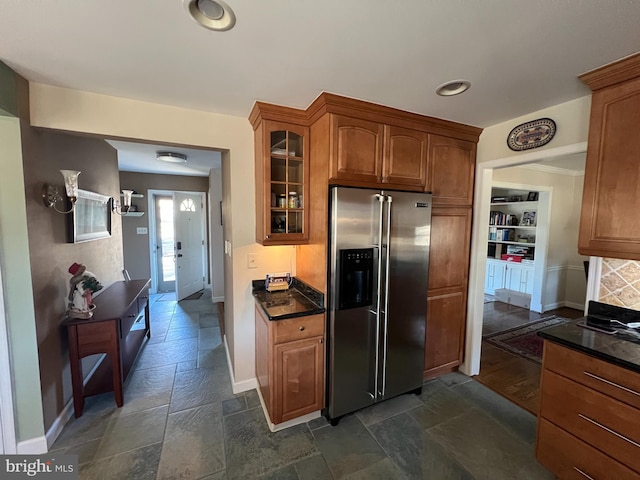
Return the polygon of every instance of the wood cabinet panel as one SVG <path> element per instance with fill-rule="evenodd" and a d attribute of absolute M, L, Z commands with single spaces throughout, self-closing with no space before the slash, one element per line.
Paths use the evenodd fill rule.
<path fill-rule="evenodd" d="M 424 187 L 426 183 L 427 157 L 429 135 L 424 132 L 393 126 L 385 125 L 384 130 L 384 146 L 382 183 L 392 183 L 398 185 L 410 185 Z"/>
<path fill-rule="evenodd" d="M 323 408 L 324 390 L 324 337 L 314 337 L 312 338 L 275 345 L 276 381 L 278 388 L 276 398 L 276 410 L 274 424 L 287 421 Z"/>
<path fill-rule="evenodd" d="M 434 206 L 432 210 L 431 229 L 431 237 L 429 261 L 429 291 L 447 287 L 466 287 L 468 280 L 472 213 L 471 208 L 451 207 L 442 207 Z"/>
<path fill-rule="evenodd" d="M 425 377 L 431 377 L 454 368 L 462 362 L 464 350 L 464 336 L 466 320 L 466 306 L 471 233 L 471 208 L 434 206 L 432 210 L 430 255 L 429 256 L 429 283 L 426 318 L 425 359 Z"/>
<path fill-rule="evenodd" d="M 320 314 L 276 321 L 273 326 L 274 338 L 273 340 L 275 344 L 286 342 L 300 340 L 305 338 L 323 336 L 325 329 L 324 314 Z"/>
<path fill-rule="evenodd" d="M 269 322 L 256 305 L 255 312 L 255 359 L 256 375 L 261 394 L 266 407 L 269 412 L 274 412 L 273 396 L 272 392 L 273 384 L 271 380 L 273 376 L 272 367 L 273 363 L 270 352 L 271 344 L 269 326 Z"/>
<path fill-rule="evenodd" d="M 590 356 L 546 341 L 544 347 L 545 368 L 600 392 L 640 409 L 640 375 L 630 374 L 629 370 L 625 369 Z"/>
<path fill-rule="evenodd" d="M 339 115 L 332 115 L 330 136 L 331 142 L 331 166 L 330 179 L 354 181 L 369 183 L 379 183 L 382 175 L 382 159 L 383 125 L 378 123 Z"/>
<path fill-rule="evenodd" d="M 636 133 L 636 126 L 640 120 L 640 54 L 636 54 L 585 74 L 580 77 L 593 91 L 582 207 L 578 246 L 579 254 L 640 260 L 640 224 L 631 220 L 640 207 L 640 186 L 637 181 L 640 171 L 637 160 L 637 153 L 640 148 L 640 138 Z"/>
<path fill-rule="evenodd" d="M 256 348 L 255 367 L 259 388 L 271 422 L 277 424 L 320 410 L 324 407 L 325 363 L 325 351 L 324 334 L 325 316 L 322 314 L 277 321 L 269 321 L 259 306 L 255 306 L 255 340 Z"/>
<path fill-rule="evenodd" d="M 640 431 L 637 427 L 640 423 L 640 410 L 574 382 L 547 369 L 543 369 L 540 410 L 540 416 L 544 418 L 636 471 L 640 473 Z"/>
<path fill-rule="evenodd" d="M 438 295 L 430 295 L 427 300 L 425 351 L 425 376 L 433 376 L 430 374 L 438 369 L 454 367 L 460 364 L 463 359 L 463 347 L 466 313 L 466 289 Z"/>
<path fill-rule="evenodd" d="M 536 457 L 541 464 L 556 474 L 558 478 L 569 480 L 602 479 L 631 480 L 638 478 L 638 474 L 630 469 L 546 420 L 540 417 L 538 428 L 538 439 L 536 451 Z"/>
<path fill-rule="evenodd" d="M 640 207 L 640 164 L 637 159 L 640 148 L 640 138 L 637 134 L 637 126 L 640 122 L 640 78 L 594 92 L 592 99 L 589 140 L 587 154 L 578 250 L 580 254 L 640 260 L 640 223 L 634 220 Z"/>
<path fill-rule="evenodd" d="M 429 140 L 427 181 L 426 190 L 433 192 L 433 204 L 467 205 L 471 206 L 473 202 L 473 191 L 475 168 L 476 145 L 472 142 L 431 134 Z"/>

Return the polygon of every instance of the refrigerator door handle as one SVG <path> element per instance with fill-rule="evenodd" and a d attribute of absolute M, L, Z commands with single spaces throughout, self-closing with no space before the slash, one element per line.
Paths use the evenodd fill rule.
<path fill-rule="evenodd" d="M 385 250 L 386 254 L 385 263 L 385 281 L 384 285 L 385 289 L 384 299 L 384 335 L 383 358 L 382 387 L 381 393 L 384 397 L 386 388 L 386 368 L 387 360 L 388 338 L 388 314 L 387 316 L 389 299 L 389 281 L 390 253 L 391 247 L 390 243 L 391 235 L 391 218 L 392 196 L 388 195 L 386 197 L 387 207 L 386 211 L 387 215 L 386 222 L 386 229 Z"/>
<path fill-rule="evenodd" d="M 374 387 L 375 399 L 377 399 L 379 392 L 378 383 L 379 361 L 380 329 L 380 324 L 381 306 L 379 301 L 382 290 L 382 254 L 383 248 L 378 248 L 378 261 L 377 284 L 377 299 L 375 316 L 376 314 L 376 325 L 375 366 Z M 382 237 L 383 233 L 383 219 L 385 196 L 381 194 L 374 194 L 379 203 L 378 241 L 380 247 L 383 243 Z"/>

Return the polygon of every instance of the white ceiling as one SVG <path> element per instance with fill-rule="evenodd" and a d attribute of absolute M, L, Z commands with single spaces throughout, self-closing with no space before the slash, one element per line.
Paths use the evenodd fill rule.
<path fill-rule="evenodd" d="M 31 81 L 135 99 L 247 117 L 255 100 L 304 108 L 323 90 L 433 116 L 484 127 L 590 93 L 577 78 L 578 74 L 640 51 L 640 0 L 561 0 L 533 2 L 529 0 L 320 0 L 227 0 L 237 15 L 237 25 L 229 32 L 212 32 L 197 25 L 187 14 L 181 0 L 28 0 L 1 0 L 0 5 L 0 59 Z M 471 89 L 459 97 L 441 98 L 433 93 L 437 86 L 453 78 L 472 81 Z"/>
<path fill-rule="evenodd" d="M 195 176 L 208 176 L 211 168 L 221 168 L 221 153 L 216 151 L 178 147 L 169 147 L 160 145 L 146 144 L 131 142 L 108 140 L 106 141 L 118 151 L 118 165 L 120 171 Z M 169 163 L 155 159 L 158 151 L 168 151 L 187 155 L 187 163 Z"/>

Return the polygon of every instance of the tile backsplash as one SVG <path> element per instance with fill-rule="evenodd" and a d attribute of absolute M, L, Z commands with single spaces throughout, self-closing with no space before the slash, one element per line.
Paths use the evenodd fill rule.
<path fill-rule="evenodd" d="M 640 310 L 640 262 L 635 261 L 609 258 L 603 258 L 599 294 L 599 301 L 604 303 L 628 308 L 636 310 Z"/>

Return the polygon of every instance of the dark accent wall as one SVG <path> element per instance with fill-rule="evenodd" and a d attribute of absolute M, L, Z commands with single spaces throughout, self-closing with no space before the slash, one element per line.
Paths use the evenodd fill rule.
<path fill-rule="evenodd" d="M 209 178 L 205 177 L 170 175 L 124 172 L 120 172 L 120 180 L 121 188 L 133 190 L 137 193 L 143 194 L 144 198 L 134 198 L 131 203 L 137 206 L 139 211 L 145 211 L 145 215 L 141 217 L 126 217 L 122 219 L 124 254 L 124 265 L 132 278 L 151 278 L 149 235 L 154 233 L 149 230 L 149 214 L 148 210 L 149 190 L 185 191 L 190 192 L 208 192 L 209 186 Z M 146 227 L 148 234 L 137 234 L 137 227 Z"/>
<path fill-rule="evenodd" d="M 57 185 L 63 193 L 63 177 L 58 170 L 69 169 L 80 170 L 79 188 L 110 196 L 117 196 L 120 190 L 116 150 L 104 141 L 91 137 L 74 135 L 30 127 L 28 122 L 22 121 L 21 126 L 28 231 L 38 346 L 45 431 L 50 427 L 72 395 L 66 334 L 60 327 L 65 315 L 69 278 L 68 267 L 75 262 L 85 264 L 88 270 L 94 273 L 105 288 L 115 281 L 122 280 L 123 258 L 121 221 L 119 216 L 112 215 L 112 237 L 77 244 L 67 243 L 67 216 L 45 207 L 41 198 L 42 187 L 45 182 Z M 96 359 L 83 362 L 85 377 Z"/>

